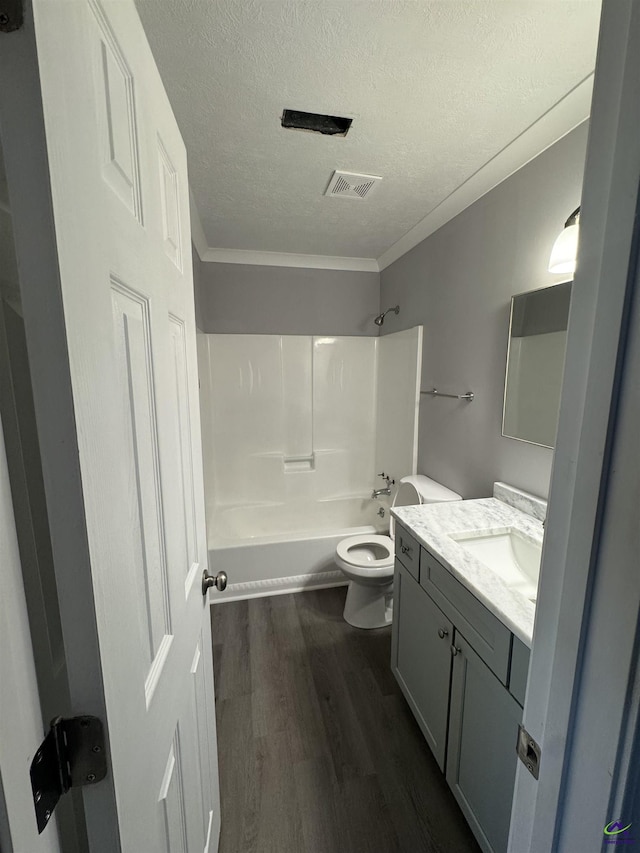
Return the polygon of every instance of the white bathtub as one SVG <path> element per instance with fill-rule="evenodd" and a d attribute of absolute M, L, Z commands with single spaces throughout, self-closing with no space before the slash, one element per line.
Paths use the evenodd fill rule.
<path fill-rule="evenodd" d="M 341 498 L 307 503 L 216 507 L 209 522 L 209 561 L 212 572 L 223 570 L 229 575 L 227 591 L 212 595 L 213 602 L 291 592 L 310 587 L 318 588 L 346 583 L 346 579 L 334 562 L 335 547 L 342 538 L 363 533 L 384 533 L 388 531 L 389 515 L 389 499 L 375 500 L 368 498 Z M 381 506 L 385 511 L 384 519 L 377 515 Z"/>

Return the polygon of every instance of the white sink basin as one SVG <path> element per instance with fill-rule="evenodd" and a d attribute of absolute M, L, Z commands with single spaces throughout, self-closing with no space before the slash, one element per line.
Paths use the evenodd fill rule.
<path fill-rule="evenodd" d="M 499 576 L 509 588 L 519 592 L 532 602 L 536 601 L 541 558 L 541 545 L 526 538 L 518 531 L 510 528 L 487 534 L 457 534 L 451 537 L 486 566 Z"/>

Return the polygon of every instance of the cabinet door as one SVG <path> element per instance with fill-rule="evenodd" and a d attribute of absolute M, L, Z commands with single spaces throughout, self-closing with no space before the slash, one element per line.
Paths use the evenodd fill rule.
<path fill-rule="evenodd" d="M 522 708 L 459 633 L 455 633 L 446 778 L 481 847 L 488 853 L 502 853 L 507 850 L 507 845 L 517 759 L 516 750 L 518 727 L 522 717 Z"/>
<path fill-rule="evenodd" d="M 450 646 L 454 627 L 404 567 L 396 561 L 394 592 L 393 638 L 392 653 L 392 670 L 440 767 L 444 772 L 451 665 Z"/>

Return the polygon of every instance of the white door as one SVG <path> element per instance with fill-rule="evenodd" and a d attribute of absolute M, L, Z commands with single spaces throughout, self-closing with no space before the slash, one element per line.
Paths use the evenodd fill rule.
<path fill-rule="evenodd" d="M 19 64 L 37 63 L 41 106 L 29 97 L 33 68 L 22 78 L 23 105 L 5 93 L 2 118 L 10 192 L 14 186 L 16 243 L 23 271 L 21 284 L 55 560 L 72 704 L 76 713 L 102 710 L 108 727 L 110 775 L 105 782 L 83 789 L 90 851 L 137 853 L 215 850 L 219 831 L 217 763 L 209 607 L 200 587 L 207 559 L 198 398 L 186 156 L 184 146 L 132 0 L 33 0 L 23 31 L 5 37 Z M 55 298 L 30 271 L 27 231 L 42 224 L 25 221 L 24 187 L 34 173 L 29 160 L 38 139 L 23 139 L 24 151 L 16 152 L 25 111 L 40 108 L 49 175 L 51 229 L 55 242 L 61 323 L 53 308 L 46 323 L 45 304 Z M 31 253 L 45 252 L 32 236 Z M 72 447 L 71 464 L 60 463 Z M 50 435 L 60 437 L 55 453 Z"/>
<path fill-rule="evenodd" d="M 20 853 L 59 853 L 55 818 L 40 837 L 37 832 L 29 775 L 30 762 L 44 736 L 19 555 L 2 426 L 0 422 L 0 565 L 2 569 L 0 573 L 0 849 Z"/>

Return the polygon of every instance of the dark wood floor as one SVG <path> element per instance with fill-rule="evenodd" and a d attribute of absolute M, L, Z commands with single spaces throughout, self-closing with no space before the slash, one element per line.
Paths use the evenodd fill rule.
<path fill-rule="evenodd" d="M 390 672 L 390 628 L 362 632 L 342 621 L 345 587 L 217 605 L 211 608 L 215 665 L 222 818 L 220 853 L 443 853 L 479 850 Z"/>

